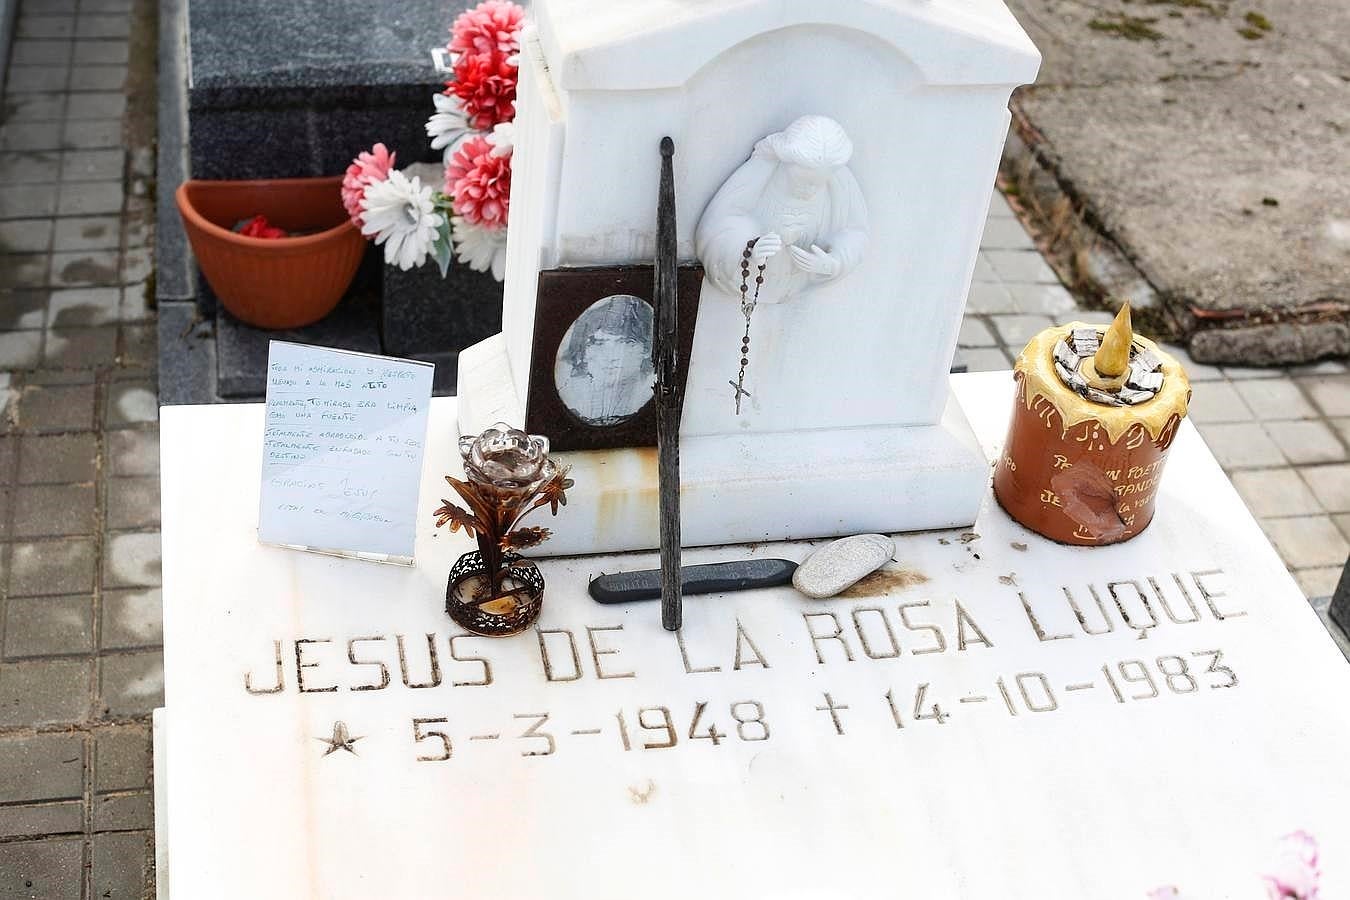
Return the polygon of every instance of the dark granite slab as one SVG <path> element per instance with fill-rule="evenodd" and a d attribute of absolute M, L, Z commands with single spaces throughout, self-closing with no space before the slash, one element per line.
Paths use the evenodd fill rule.
<path fill-rule="evenodd" d="M 401 85 L 425 82 L 430 68 L 429 49 L 445 44 L 455 15 L 472 4 L 458 0 L 293 0 L 281 4 L 272 0 L 192 0 L 191 5 L 191 44 L 194 97 L 214 97 L 230 101 L 240 96 L 229 92 L 254 89 L 269 92 L 284 88 Z"/>
<path fill-rule="evenodd" d="M 1330 618 L 1340 626 L 1346 633 L 1350 635 L 1350 560 L 1348 560 L 1342 572 L 1338 585 L 1330 602 L 1329 611 Z"/>
<path fill-rule="evenodd" d="M 8 63 L 17 14 L 18 0 L 0 0 L 0 90 L 3 90 L 8 67 Z"/>
<path fill-rule="evenodd" d="M 379 339 L 379 299 L 377 290 L 359 282 L 328 317 L 313 325 L 298 329 L 275 331 L 256 329 L 239 322 L 222 309 L 216 314 L 217 391 L 220 397 L 234 400 L 263 398 L 265 394 L 266 372 L 269 342 L 274 339 L 379 354 L 381 350 Z"/>
<path fill-rule="evenodd" d="M 502 318 L 502 285 L 489 273 L 479 273 L 459 264 L 453 265 L 444 280 L 433 262 L 406 272 L 390 265 L 383 268 L 383 342 L 387 352 L 394 355 L 436 354 L 458 351 L 500 331 Z"/>
<path fill-rule="evenodd" d="M 458 359 L 459 355 L 458 351 L 434 354 L 409 354 L 408 358 L 434 363 L 435 368 L 433 378 L 433 396 L 455 396 L 457 383 Z M 388 354 L 397 356 L 401 354 Z"/>
<path fill-rule="evenodd" d="M 176 206 L 174 194 L 177 188 L 188 176 L 186 28 L 186 0 L 161 0 L 159 18 L 157 129 L 158 133 L 156 212 L 157 220 L 155 248 L 156 262 L 156 297 L 159 304 L 192 299 L 195 294 L 195 264 Z"/>
<path fill-rule="evenodd" d="M 439 160 L 439 152 L 431 150 L 423 127 L 432 110 L 433 85 L 412 89 L 401 102 L 353 109 L 325 104 L 303 107 L 274 105 L 237 109 L 192 109 L 190 113 L 191 146 L 190 163 L 193 177 L 205 179 L 247 179 L 321 176 L 341 174 L 357 154 L 381 141 L 397 154 L 397 163 Z"/>
<path fill-rule="evenodd" d="M 248 328 L 218 309 L 212 292 L 196 270 L 173 200 L 173 191 L 185 177 L 230 179 L 314 176 L 341 172 L 358 152 L 381 140 L 398 153 L 399 165 L 440 159 L 429 147 L 423 127 L 444 77 L 433 69 L 429 50 L 445 43 L 452 19 L 476 0 L 421 0 L 364 2 L 304 0 L 282 4 L 257 0 L 161 0 L 158 284 L 157 295 L 166 314 L 161 323 L 161 387 L 166 404 L 263 397 L 268 342 L 275 338 L 435 361 L 437 394 L 454 392 L 458 350 L 500 329 L 500 286 L 489 277 L 459 267 L 445 283 L 431 267 L 394 280 L 393 292 L 410 303 L 390 303 L 388 318 L 382 316 L 382 276 L 377 251 L 371 252 L 349 295 L 329 318 L 309 328 L 279 333 Z M 194 298 L 204 324 L 195 321 L 185 302 Z"/>
<path fill-rule="evenodd" d="M 423 126 L 433 111 L 431 96 L 441 89 L 444 78 L 432 67 L 430 49 L 445 44 L 453 17 L 470 4 L 464 0 L 385 0 L 373 3 L 350 0 L 302 0 L 281 4 L 259 0 L 192 0 L 191 5 L 189 120 L 191 127 L 191 167 L 194 177 L 229 179 L 315 176 L 340 173 L 356 154 L 379 140 L 398 153 L 400 165 L 439 158 L 429 145 Z"/>
<path fill-rule="evenodd" d="M 202 316 L 193 301 L 160 301 L 157 313 L 160 405 L 205 404 L 220 402 L 215 385 L 217 370 L 214 320 Z"/>

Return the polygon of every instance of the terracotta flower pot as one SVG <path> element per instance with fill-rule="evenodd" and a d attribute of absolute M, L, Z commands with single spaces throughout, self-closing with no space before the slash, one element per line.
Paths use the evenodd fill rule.
<path fill-rule="evenodd" d="M 175 199 L 196 259 L 208 283 L 226 309 L 243 322 L 263 329 L 286 329 L 314 323 L 333 310 L 349 286 L 366 249 L 366 242 L 347 215 L 340 198 L 341 175 L 335 177 L 244 181 L 187 181 L 178 188 Z M 263 214 L 271 224 L 290 232 L 304 232 L 303 236 L 273 239 L 247 237 L 231 231 L 236 222 Z"/>

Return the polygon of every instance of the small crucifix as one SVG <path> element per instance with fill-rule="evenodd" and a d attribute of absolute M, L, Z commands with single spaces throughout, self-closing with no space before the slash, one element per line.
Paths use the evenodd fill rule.
<path fill-rule="evenodd" d="M 736 414 L 739 415 L 741 410 L 741 401 L 742 397 L 749 397 L 753 396 L 735 381 L 729 379 L 728 384 L 734 388 L 735 392 L 735 404 Z"/>

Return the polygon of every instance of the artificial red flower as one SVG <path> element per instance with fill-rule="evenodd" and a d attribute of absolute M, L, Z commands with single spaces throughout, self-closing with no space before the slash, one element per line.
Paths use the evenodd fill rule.
<path fill-rule="evenodd" d="M 514 117 L 518 75 L 518 69 L 513 60 L 498 51 L 488 54 L 464 54 L 455 64 L 453 81 L 447 82 L 446 93 L 459 99 L 468 122 L 477 131 L 491 131 L 496 124 L 512 121 Z"/>
<path fill-rule="evenodd" d="M 518 34 L 525 14 L 524 8 L 509 0 L 485 0 L 477 6 L 458 15 L 451 28 L 452 38 L 447 48 L 452 52 L 463 55 L 490 55 L 495 53 L 507 56 L 518 52 L 519 46 Z"/>
<path fill-rule="evenodd" d="M 342 201 L 349 216 L 358 229 L 363 226 L 361 202 L 368 184 L 385 181 L 394 165 L 396 154 L 389 151 L 383 143 L 376 143 L 370 152 L 361 152 L 352 162 L 345 173 L 341 189 Z"/>
<path fill-rule="evenodd" d="M 511 175 L 511 156 L 493 156 L 494 145 L 485 137 L 478 136 L 463 142 L 446 167 L 445 192 L 451 196 L 455 213 L 471 223 L 489 229 L 506 228 L 509 206 Z"/>
<path fill-rule="evenodd" d="M 239 234 L 249 237 L 267 239 L 275 239 L 288 237 L 287 232 L 270 224 L 264 215 L 258 215 L 248 220 L 238 230 Z"/>

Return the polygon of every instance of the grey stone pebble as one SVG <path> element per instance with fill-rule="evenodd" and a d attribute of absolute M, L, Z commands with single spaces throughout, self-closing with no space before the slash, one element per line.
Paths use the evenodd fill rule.
<path fill-rule="evenodd" d="M 883 534 L 864 534 L 839 539 L 815 550 L 797 569 L 793 577 L 793 586 L 806 596 L 817 599 L 833 597 L 873 572 L 893 558 L 895 551 L 894 541 Z"/>

